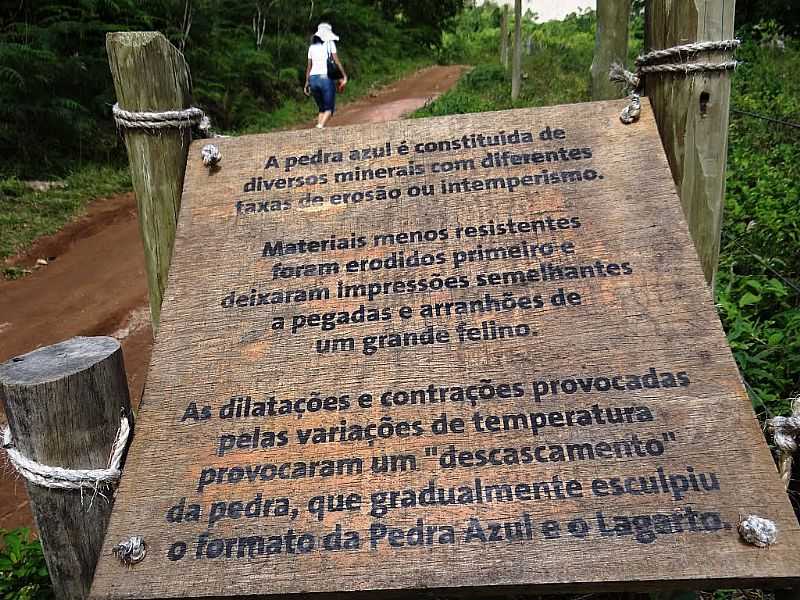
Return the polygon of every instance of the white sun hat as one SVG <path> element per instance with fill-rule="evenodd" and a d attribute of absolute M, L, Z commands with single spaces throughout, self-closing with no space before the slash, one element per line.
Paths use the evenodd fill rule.
<path fill-rule="evenodd" d="M 315 34 L 317 36 L 325 42 L 338 41 L 339 37 L 332 32 L 332 26 L 328 23 L 323 22 L 318 25 L 318 28 Z"/>

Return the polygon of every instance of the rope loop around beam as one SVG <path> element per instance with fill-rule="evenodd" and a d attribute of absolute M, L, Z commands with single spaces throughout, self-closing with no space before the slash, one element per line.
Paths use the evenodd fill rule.
<path fill-rule="evenodd" d="M 118 127 L 130 129 L 144 129 L 152 131 L 167 128 L 176 128 L 181 129 L 195 127 L 206 133 L 210 127 L 210 121 L 201 108 L 191 107 L 180 110 L 172 110 L 155 112 L 145 111 L 138 112 L 130 111 L 121 108 L 116 102 L 112 109 L 113 116 Z"/>
<path fill-rule="evenodd" d="M 107 467 L 103 469 L 70 469 L 62 467 L 45 465 L 24 456 L 15 446 L 10 427 L 6 427 L 3 433 L 2 446 L 5 451 L 12 466 L 20 475 L 30 482 L 42 487 L 69 490 L 92 490 L 97 492 L 101 486 L 110 487 L 115 487 L 121 476 L 121 465 L 130 437 L 131 429 L 129 420 L 127 416 L 123 416 L 112 447 Z"/>
<path fill-rule="evenodd" d="M 738 39 L 726 40 L 695 42 L 652 51 L 639 56 L 635 61 L 636 67 L 635 72 L 628 71 L 624 66 L 618 63 L 612 64 L 609 73 L 609 79 L 614 82 L 620 83 L 630 90 L 630 101 L 620 115 L 620 120 L 625 124 L 630 124 L 638 120 L 639 108 L 638 103 L 645 74 L 656 74 L 689 75 L 706 72 L 722 72 L 735 69 L 739 63 L 733 59 L 715 63 L 709 62 L 694 62 L 684 61 L 668 63 L 658 62 L 667 59 L 681 59 L 702 52 L 732 52 L 741 45 Z"/>

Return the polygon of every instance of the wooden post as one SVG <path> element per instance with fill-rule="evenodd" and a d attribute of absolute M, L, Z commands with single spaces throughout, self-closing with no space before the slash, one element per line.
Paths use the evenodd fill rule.
<path fill-rule="evenodd" d="M 508 68 L 509 50 L 508 41 L 508 5 L 504 5 L 501 13 L 500 42 L 500 53 L 501 63 L 504 68 Z"/>
<path fill-rule="evenodd" d="M 625 65 L 628 51 L 628 26 L 630 7 L 630 0 L 597 0 L 596 16 L 597 20 L 594 56 L 590 71 L 591 75 L 591 94 L 592 100 L 604 100 L 622 97 L 623 93 L 619 85 L 609 80 L 609 71 L 612 64 L 616 62 Z"/>
<path fill-rule="evenodd" d="M 512 77 L 512 91 L 511 96 L 513 101 L 519 99 L 521 79 L 521 32 L 522 10 L 522 0 L 515 0 L 515 18 L 514 39 L 513 54 Z"/>
<path fill-rule="evenodd" d="M 186 160 L 191 134 L 188 128 L 159 129 L 155 134 L 142 129 L 124 129 L 124 135 L 139 212 L 140 231 L 144 247 L 148 281 L 151 316 L 154 333 L 158 328 L 162 298 L 167 279 L 180 204 Z M 151 111 L 180 110 L 190 106 L 191 96 L 190 73 L 183 56 L 160 32 L 119 32 L 107 34 L 106 45 L 119 107 L 129 111 Z"/>
<path fill-rule="evenodd" d="M 652 104 L 662 140 L 693 240 L 702 264 L 707 282 L 712 283 L 718 260 L 724 200 L 730 92 L 729 71 L 683 75 L 661 74 L 648 76 L 645 81 L 646 91 Z M 734 33 L 734 0 L 650 0 L 646 6 L 646 49 L 654 50 L 697 41 L 732 39 Z M 703 53 L 699 61 L 720 62 L 730 58 L 723 53 Z"/>
<path fill-rule="evenodd" d="M 0 365 L 0 397 L 3 401 L 16 448 L 22 455 L 45 465 L 73 469 L 106 468 L 123 411 L 130 415 L 130 402 L 121 349 L 116 339 L 108 337 L 77 337 L 15 358 Z M 31 507 L 42 542 L 47 565 L 57 598 L 82 599 L 88 596 L 96 564 L 99 557 L 113 503 L 113 495 L 92 497 L 87 491 L 44 488 L 26 481 Z"/>

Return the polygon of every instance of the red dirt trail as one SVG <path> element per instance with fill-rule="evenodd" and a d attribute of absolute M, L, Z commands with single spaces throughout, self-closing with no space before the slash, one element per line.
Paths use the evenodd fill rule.
<path fill-rule="evenodd" d="M 30 267 L 41 257 L 56 257 L 46 265 L 18 281 L 0 281 L 0 362 L 43 346 L 79 335 L 112 335 L 121 341 L 133 405 L 137 405 L 141 396 L 152 346 L 143 251 L 138 231 L 136 201 L 132 192 L 91 203 L 84 215 L 69 224 L 56 234 L 39 239 L 29 250 L 6 263 Z M 332 118 L 330 125 L 337 126 L 399 119 L 424 105 L 454 85 L 465 69 L 459 66 L 435 66 L 421 70 L 362 99 L 344 106 Z M 24 485 L 0 460 L 0 528 L 33 525 Z M 0 406 L 0 424 L 6 420 Z"/>

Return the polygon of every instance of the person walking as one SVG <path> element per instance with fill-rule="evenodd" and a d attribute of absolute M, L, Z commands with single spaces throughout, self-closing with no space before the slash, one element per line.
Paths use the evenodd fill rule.
<path fill-rule="evenodd" d="M 313 96 L 319 110 L 317 128 L 324 128 L 334 111 L 338 80 L 338 91 L 343 91 L 348 81 L 347 76 L 338 56 L 335 42 L 339 40 L 328 23 L 320 23 L 316 32 L 312 37 L 308 52 L 308 58 L 304 94 Z"/>

